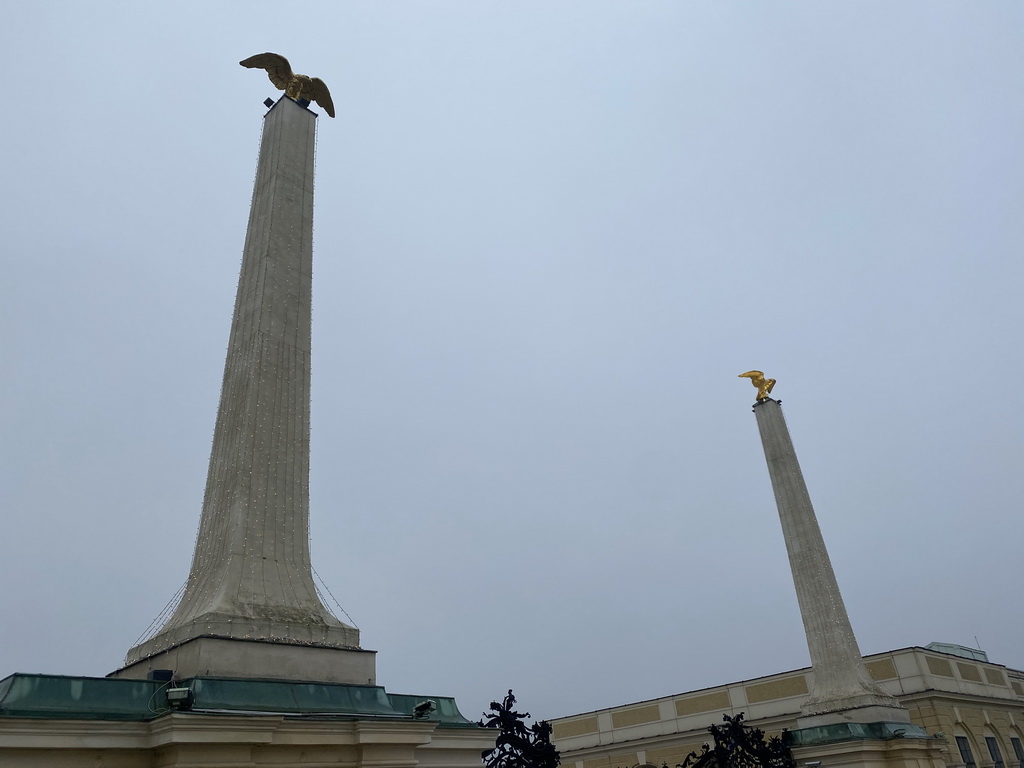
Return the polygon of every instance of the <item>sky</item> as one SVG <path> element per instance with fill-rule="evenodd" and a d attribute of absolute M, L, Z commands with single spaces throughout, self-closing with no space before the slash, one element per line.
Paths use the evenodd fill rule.
<path fill-rule="evenodd" d="M 743 371 L 765 370 L 783 407 L 854 629 L 864 654 L 942 641 L 984 648 L 995 662 L 1024 669 L 1021 359 L 1024 188 L 1024 5 L 1014 1 L 637 2 L 292 2 L 7 2 L 0 37 L 13 77 L 0 120 L 0 584 L 0 677 L 17 671 L 100 676 L 112 671 L 186 579 L 198 523 L 266 98 L 280 96 L 264 74 L 236 62 L 273 50 L 330 86 L 338 118 L 318 118 L 313 303 L 311 521 L 313 566 L 377 655 L 378 682 L 393 692 L 452 696 L 472 719 L 509 688 L 535 717 L 557 717 L 800 668 L 810 664 L 775 506 Z"/>

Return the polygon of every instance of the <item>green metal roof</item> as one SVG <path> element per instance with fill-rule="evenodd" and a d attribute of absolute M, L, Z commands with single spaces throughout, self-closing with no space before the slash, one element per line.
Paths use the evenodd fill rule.
<path fill-rule="evenodd" d="M 784 737 L 786 744 L 791 747 L 811 746 L 838 742 L 867 740 L 878 741 L 902 738 L 933 738 L 920 726 L 907 722 L 886 722 L 864 723 L 843 722 L 829 725 L 786 731 Z"/>
<path fill-rule="evenodd" d="M 145 720 L 155 717 L 167 708 L 165 700 L 155 701 L 164 684 L 158 681 L 15 674 L 0 681 L 0 717 L 27 717 L 65 719 Z"/>
<path fill-rule="evenodd" d="M 435 720 L 444 724 L 463 724 L 478 727 L 478 723 L 464 719 L 453 697 L 419 696 L 404 694 L 392 694 L 387 695 L 393 709 L 405 715 L 412 716 L 414 707 L 428 699 L 434 701 L 437 709 L 425 720 Z"/>
<path fill-rule="evenodd" d="M 435 702 L 436 710 L 423 719 L 446 727 L 478 727 L 461 715 L 452 697 L 388 694 L 383 687 L 265 680 L 198 677 L 175 682 L 173 687 L 191 690 L 190 711 L 199 714 L 272 714 L 301 717 L 335 717 L 347 719 L 379 718 L 393 720 L 412 719 L 414 706 L 429 698 Z M 19 717 L 63 719 L 148 720 L 172 710 L 165 695 L 170 684 L 159 681 L 15 674 L 0 681 L 0 717 Z"/>

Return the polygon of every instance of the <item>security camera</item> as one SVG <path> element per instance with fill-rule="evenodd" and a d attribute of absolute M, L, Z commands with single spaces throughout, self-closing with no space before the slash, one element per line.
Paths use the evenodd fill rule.
<path fill-rule="evenodd" d="M 416 705 L 413 710 L 413 718 L 422 719 L 427 717 L 437 709 L 435 701 L 428 699 Z"/>

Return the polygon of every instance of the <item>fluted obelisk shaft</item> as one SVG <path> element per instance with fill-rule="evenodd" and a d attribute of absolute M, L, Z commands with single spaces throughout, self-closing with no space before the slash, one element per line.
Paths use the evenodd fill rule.
<path fill-rule="evenodd" d="M 321 603 L 312 580 L 308 538 L 309 428 L 313 182 L 316 114 L 284 97 L 266 115 L 228 349 L 201 521 L 188 582 L 180 603 L 159 634 L 129 651 L 128 663 L 197 637 L 219 637 L 342 648 L 359 646 L 358 630 L 338 621 Z"/>
<path fill-rule="evenodd" d="M 754 408 L 784 535 L 814 674 L 813 690 L 803 709 L 804 716 L 868 708 L 866 721 L 883 720 L 907 720 L 905 711 L 895 698 L 884 693 L 871 678 L 864 664 L 833 570 L 780 405 L 776 400 L 766 399 L 758 402 Z"/>

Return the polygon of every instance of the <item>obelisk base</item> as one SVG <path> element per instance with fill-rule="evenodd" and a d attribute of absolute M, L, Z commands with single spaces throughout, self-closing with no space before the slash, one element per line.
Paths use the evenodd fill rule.
<path fill-rule="evenodd" d="M 147 679 L 154 670 L 171 670 L 175 679 L 207 676 L 364 685 L 376 685 L 375 664 L 376 651 L 308 646 L 258 640 L 246 640 L 212 637 L 198 637 L 171 647 L 114 671 L 108 677 L 136 679 Z"/>
<path fill-rule="evenodd" d="M 791 746 L 796 764 L 806 766 L 827 766 L 831 768 L 942 768 L 946 765 L 944 739 L 929 736 L 920 727 L 898 723 L 879 723 L 860 727 L 852 725 L 845 729 L 838 725 L 830 728 L 806 729 L 786 732 L 786 739 Z"/>
<path fill-rule="evenodd" d="M 803 715 L 797 719 L 798 728 L 811 728 L 844 723 L 857 723 L 861 724 L 878 723 L 911 723 L 908 711 L 902 707 L 894 707 L 880 704 L 858 705 L 855 701 L 841 701 L 831 702 L 837 709 L 830 711 L 813 711 Z"/>

